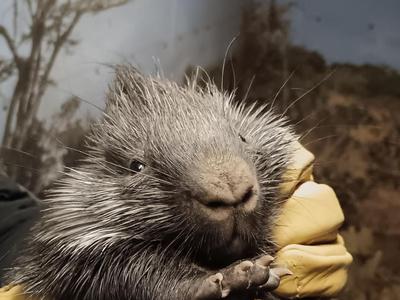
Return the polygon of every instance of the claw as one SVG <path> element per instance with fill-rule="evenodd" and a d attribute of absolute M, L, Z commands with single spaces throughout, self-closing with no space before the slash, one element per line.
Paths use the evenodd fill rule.
<path fill-rule="evenodd" d="M 268 280 L 262 287 L 262 289 L 264 289 L 270 291 L 275 289 L 279 286 L 280 282 L 280 277 L 275 274 L 271 271 Z"/>
<path fill-rule="evenodd" d="M 213 283 L 218 284 L 216 285 L 220 285 L 223 279 L 223 275 L 220 273 L 216 273 L 218 274 L 215 274 L 209 277 L 209 280 Z"/>
<path fill-rule="evenodd" d="M 275 267 L 270 269 L 270 275 L 267 282 L 263 285 L 261 287 L 262 289 L 270 291 L 275 289 L 279 286 L 281 277 L 288 275 L 292 275 L 293 273 L 288 269 L 284 267 Z"/>
<path fill-rule="evenodd" d="M 200 286 L 195 295 L 195 299 L 213 299 L 220 298 L 222 293 L 223 296 L 225 292 L 226 296 L 230 292 L 222 289 L 222 284 L 223 276 L 221 273 L 217 273 L 213 275 L 212 275 L 205 279 L 201 285 Z"/>
<path fill-rule="evenodd" d="M 273 257 L 269 255 L 265 255 L 261 257 L 256 260 L 255 262 L 260 265 L 264 267 L 268 267 L 274 260 L 274 257 Z"/>
<path fill-rule="evenodd" d="M 204 299 L 220 299 L 228 297 L 232 293 L 249 293 L 248 296 L 256 290 L 264 291 L 266 292 L 276 289 L 279 285 L 281 277 L 293 273 L 285 267 L 270 265 L 275 259 L 269 255 L 264 255 L 252 260 L 239 261 L 232 265 L 220 270 L 220 272 L 210 276 L 204 280 L 196 294 L 196 300 Z"/>
<path fill-rule="evenodd" d="M 224 289 L 222 289 L 221 299 L 222 298 L 224 298 L 228 296 L 231 290 L 228 288 Z"/>
<path fill-rule="evenodd" d="M 251 276 L 250 275 L 249 280 L 247 288 L 248 290 L 252 285 L 253 287 L 261 285 L 267 281 L 269 277 L 269 268 L 262 265 L 257 262 L 255 262 L 250 272 Z"/>
<path fill-rule="evenodd" d="M 271 268 L 270 272 L 278 276 L 278 277 L 282 277 L 288 275 L 293 275 L 293 272 L 288 269 L 289 268 L 283 267 L 278 267 L 274 268 Z"/>
<path fill-rule="evenodd" d="M 247 272 L 253 267 L 253 263 L 249 261 L 244 261 L 238 265 L 239 269 L 243 272 Z"/>

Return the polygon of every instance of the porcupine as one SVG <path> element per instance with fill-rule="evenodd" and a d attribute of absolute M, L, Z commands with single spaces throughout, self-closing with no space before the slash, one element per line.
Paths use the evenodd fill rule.
<path fill-rule="evenodd" d="M 285 119 L 266 106 L 247 106 L 235 103 L 233 94 L 221 92 L 211 81 L 200 87 L 195 79 L 189 80 L 187 85 L 181 86 L 160 76 L 144 76 L 132 66 L 117 66 L 115 78 L 109 89 L 103 118 L 93 125 L 89 135 L 87 156 L 79 166 L 69 171 L 48 194 L 40 221 L 33 228 L 25 251 L 19 258 L 12 272 L 12 282 L 23 285 L 27 294 L 48 300 L 171 299 L 269 299 L 275 297 L 269 292 L 279 285 L 279 280 L 288 270 L 271 265 L 275 251 L 272 233 L 275 218 L 283 203 L 279 192 L 284 173 L 290 163 L 292 145 L 298 139 Z"/>

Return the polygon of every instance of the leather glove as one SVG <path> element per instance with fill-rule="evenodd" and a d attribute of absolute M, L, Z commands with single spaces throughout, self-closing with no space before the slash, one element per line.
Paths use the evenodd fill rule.
<path fill-rule="evenodd" d="M 344 220 L 343 212 L 333 190 L 327 185 L 314 183 L 312 175 L 314 156 L 299 144 L 297 144 L 292 166 L 285 176 L 285 182 L 282 186 L 282 193 L 288 197 L 281 214 L 277 220 L 274 236 L 280 250 L 277 253 L 276 263 L 287 267 L 293 274 L 282 278 L 280 286 L 273 292 L 280 296 L 290 298 L 299 298 L 313 296 L 326 297 L 335 295 L 342 290 L 347 280 L 347 269 L 352 261 L 352 256 L 347 252 L 342 237 L 337 233 Z"/>
<path fill-rule="evenodd" d="M 28 298 L 24 293 L 22 287 L 23 286 L 18 285 L 16 286 L 6 286 L 2 288 L 0 288 L 0 300 L 27 300 Z M 31 299 L 34 300 L 36 299 Z"/>

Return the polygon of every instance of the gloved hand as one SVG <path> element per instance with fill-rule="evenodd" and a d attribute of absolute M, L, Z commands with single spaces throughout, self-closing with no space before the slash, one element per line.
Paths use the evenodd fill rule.
<path fill-rule="evenodd" d="M 7 286 L 0 288 L 0 300 L 27 300 L 28 298 L 28 297 L 24 294 L 22 286 L 18 285 L 16 286 Z M 36 299 L 29 298 L 30 299 L 30 300 L 34 300 Z"/>
<path fill-rule="evenodd" d="M 278 219 L 274 233 L 275 239 L 280 249 L 277 254 L 276 263 L 288 267 L 294 274 L 282 278 L 280 286 L 274 291 L 277 295 L 289 298 L 298 298 L 312 296 L 332 296 L 341 291 L 347 280 L 347 269 L 352 261 L 351 255 L 347 252 L 342 238 L 338 234 L 338 230 L 344 221 L 344 217 L 339 203 L 333 190 L 327 185 L 314 183 L 312 175 L 314 156 L 298 143 L 296 153 L 291 167 L 285 177 L 285 183 L 282 187 L 282 191 L 288 198 Z"/>

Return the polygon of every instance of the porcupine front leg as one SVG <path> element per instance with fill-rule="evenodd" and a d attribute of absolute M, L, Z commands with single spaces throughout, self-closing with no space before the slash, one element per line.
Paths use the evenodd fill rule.
<path fill-rule="evenodd" d="M 269 267 L 273 259 L 270 255 L 265 255 L 251 260 L 244 260 L 237 262 L 206 277 L 198 280 L 198 284 L 193 286 L 191 291 L 192 299 L 200 300 L 201 299 L 250 299 L 251 296 L 263 297 L 266 292 L 273 290 L 279 286 L 281 276 L 291 273 L 285 268 L 275 267 Z"/>
<path fill-rule="evenodd" d="M 20 282 L 31 296 L 55 300 L 107 300 L 111 299 L 126 300 L 185 300 L 246 299 L 263 298 L 266 292 L 277 288 L 281 275 L 288 274 L 288 270 L 276 267 L 270 267 L 273 257 L 266 255 L 252 259 L 239 261 L 217 271 L 212 271 L 201 268 L 186 259 L 182 259 L 170 253 L 160 252 L 154 249 L 149 249 L 139 252 L 132 252 L 125 248 L 120 248 L 118 252 L 113 249 L 101 252 L 91 251 L 77 256 L 63 252 L 53 253 L 52 249 L 48 252 L 30 258 L 26 257 L 21 271 L 26 271 Z"/>
<path fill-rule="evenodd" d="M 177 258 L 168 260 L 164 258 L 158 257 L 154 253 L 150 255 L 151 260 L 145 274 L 141 274 L 139 270 L 135 270 L 133 276 L 134 285 L 137 289 L 134 291 L 135 299 L 157 299 L 196 300 L 231 299 L 245 299 L 264 298 L 266 293 L 278 287 L 280 281 L 280 277 L 286 274 L 290 274 L 290 271 L 284 268 L 274 267 L 269 267 L 273 260 L 271 256 L 265 255 L 252 259 L 235 262 L 231 265 L 216 271 L 210 271 L 199 267 L 194 264 L 187 261 L 181 261 Z M 141 258 L 137 266 L 143 266 L 142 260 L 146 258 Z"/>
<path fill-rule="evenodd" d="M 260 256 L 253 259 L 239 261 L 219 270 L 207 270 L 179 257 L 156 251 L 148 251 L 134 256 L 124 263 L 125 267 L 123 271 L 116 265 L 117 276 L 107 277 L 113 278 L 113 282 L 119 282 L 124 285 L 111 289 L 111 291 L 125 291 L 122 293 L 110 294 L 103 299 L 116 299 L 123 300 L 127 299 L 154 300 L 204 300 L 225 299 L 246 300 L 258 298 L 265 299 L 266 292 L 273 290 L 279 285 L 280 277 L 291 272 L 287 269 L 276 267 L 269 267 L 273 260 L 272 256 L 266 255 Z M 103 286 L 113 286 L 113 284 L 102 283 Z"/>

